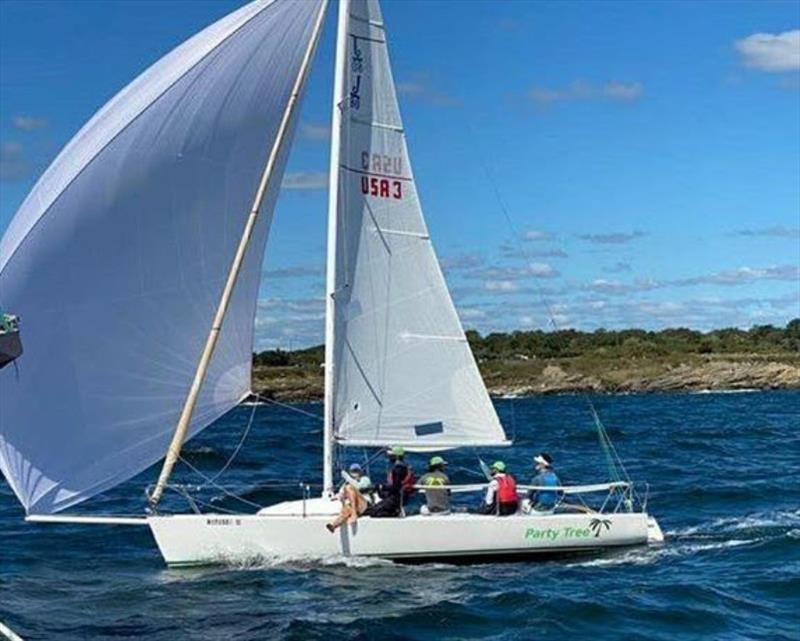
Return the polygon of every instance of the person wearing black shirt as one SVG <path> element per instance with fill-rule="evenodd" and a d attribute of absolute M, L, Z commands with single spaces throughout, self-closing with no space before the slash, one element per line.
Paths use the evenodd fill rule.
<path fill-rule="evenodd" d="M 379 486 L 378 491 L 381 500 L 373 506 L 369 507 L 364 514 L 376 518 L 386 518 L 397 517 L 402 514 L 404 503 L 414 491 L 415 478 L 412 468 L 404 461 L 405 453 L 403 447 L 393 447 L 386 451 L 390 467 L 387 477 L 386 484 Z"/>

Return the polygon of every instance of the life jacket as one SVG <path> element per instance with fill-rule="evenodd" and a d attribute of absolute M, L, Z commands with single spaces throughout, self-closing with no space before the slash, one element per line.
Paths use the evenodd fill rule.
<path fill-rule="evenodd" d="M 497 499 L 497 503 L 516 503 L 518 500 L 515 479 L 509 474 L 502 475 L 498 475 L 494 478 L 498 481 Z"/>
<path fill-rule="evenodd" d="M 402 489 L 404 497 L 406 498 L 412 495 L 416 491 L 414 487 L 416 483 L 416 477 L 412 468 L 409 464 L 407 467 L 407 473 L 402 483 Z"/>
<path fill-rule="evenodd" d="M 416 477 L 412 468 L 409 464 L 403 462 L 402 464 L 406 469 L 406 473 L 401 482 L 401 491 L 404 498 L 411 496 L 415 491 L 414 485 L 416 484 Z M 393 475 L 395 470 L 395 465 L 389 471 L 387 475 L 387 483 L 390 487 L 394 485 Z"/>

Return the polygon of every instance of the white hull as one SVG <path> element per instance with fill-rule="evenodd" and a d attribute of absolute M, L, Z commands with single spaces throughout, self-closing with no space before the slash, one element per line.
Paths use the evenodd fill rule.
<path fill-rule="evenodd" d="M 244 562 L 261 558 L 313 559 L 340 556 L 372 557 L 405 561 L 465 561 L 507 557 L 524 557 L 584 552 L 664 541 L 655 519 L 645 513 L 623 514 L 590 514 L 516 515 L 504 517 L 460 513 L 426 516 L 417 515 L 394 519 L 361 518 L 356 524 L 345 526 L 332 535 L 324 526 L 330 519 L 330 500 L 306 501 L 306 516 L 302 515 L 302 502 L 284 503 L 256 515 L 177 515 L 148 517 L 148 523 L 166 563 L 171 566 L 199 565 L 226 562 Z M 591 525 L 592 519 L 601 519 L 601 524 Z"/>

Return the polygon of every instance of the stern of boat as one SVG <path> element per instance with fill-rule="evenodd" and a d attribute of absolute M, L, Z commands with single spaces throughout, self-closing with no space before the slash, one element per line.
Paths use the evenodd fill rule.
<path fill-rule="evenodd" d="M 648 515 L 647 518 L 647 543 L 650 545 L 659 545 L 664 543 L 664 535 L 655 517 Z"/>

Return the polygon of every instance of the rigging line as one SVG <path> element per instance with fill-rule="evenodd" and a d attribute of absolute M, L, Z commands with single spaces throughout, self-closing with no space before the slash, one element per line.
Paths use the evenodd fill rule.
<path fill-rule="evenodd" d="M 226 495 L 243 503 L 259 509 L 265 507 L 235 494 L 224 487 L 215 482 L 211 482 L 209 478 L 201 471 L 184 458 L 183 456 L 179 454 L 177 459 L 181 461 L 194 472 L 202 478 L 209 485 L 217 489 Z"/>
<path fill-rule="evenodd" d="M 295 412 L 310 417 L 315 418 L 321 421 L 324 421 L 324 417 L 317 414 L 286 403 L 283 403 L 274 399 L 263 396 L 257 393 L 252 394 L 262 402 L 272 404 Z"/>
<path fill-rule="evenodd" d="M 223 466 L 210 480 L 211 483 L 215 482 L 230 466 L 239 453 L 244 443 L 248 436 L 254 422 L 255 413 L 257 408 L 257 404 L 254 404 L 252 408 L 248 422 L 241 436 L 239 441 L 231 455 Z"/>
<path fill-rule="evenodd" d="M 487 177 L 502 212 L 520 252 L 528 267 L 532 264 L 531 257 L 523 244 L 518 230 L 514 224 L 507 206 L 503 198 L 494 175 L 479 148 L 477 157 Z M 605 440 L 609 447 L 603 446 L 604 451 L 610 464 L 619 464 L 626 479 L 630 480 L 620 458 L 609 437 L 600 419 L 594 403 L 586 392 L 582 390 L 581 395 L 588 405 L 601 439 L 601 443 Z M 544 305 L 549 321 L 555 331 L 560 331 L 550 304 L 544 296 L 541 288 L 534 280 L 533 287 L 538 297 Z M 477 148 L 477 135 L 470 121 L 466 122 L 472 133 L 471 139 Z M 512 415 L 512 429 L 515 433 L 516 427 L 514 422 L 514 415 Z"/>
<path fill-rule="evenodd" d="M 212 510 L 233 515 L 241 514 L 243 513 L 206 502 L 196 497 L 188 495 L 188 491 L 181 491 L 181 488 L 175 486 L 169 485 L 165 487 L 174 492 L 191 504 L 192 502 L 199 507 L 206 507 Z"/>
<path fill-rule="evenodd" d="M 528 268 L 533 262 L 528 251 L 522 243 L 520 233 L 513 221 L 505 201 L 503 198 L 493 172 L 485 160 L 485 157 L 478 148 L 478 154 L 476 154 L 483 170 L 486 175 L 501 210 L 512 234 L 514 240 Z M 555 330 L 559 330 L 554 317 L 550 304 L 545 297 L 541 288 L 534 280 L 533 287 L 538 297 L 544 305 L 547 313 L 548 319 Z M 472 124 L 468 121 L 468 127 L 472 130 L 472 134 L 471 138 L 477 148 L 477 136 Z"/>

